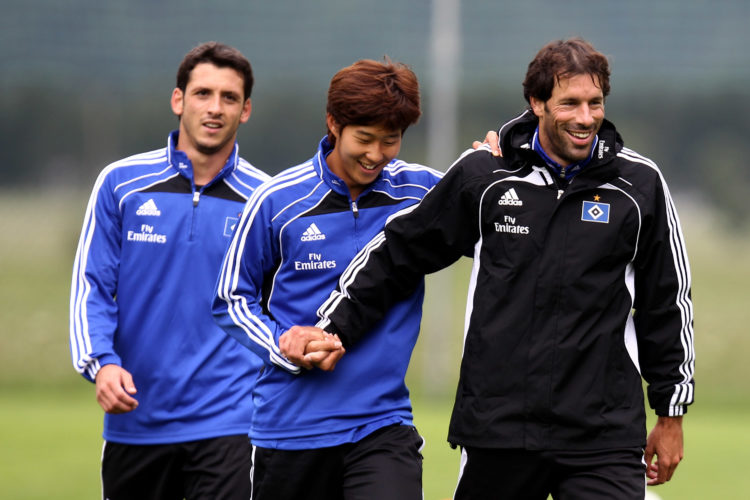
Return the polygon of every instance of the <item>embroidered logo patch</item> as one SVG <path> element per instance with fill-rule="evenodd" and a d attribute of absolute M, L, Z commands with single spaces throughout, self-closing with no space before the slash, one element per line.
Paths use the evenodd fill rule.
<path fill-rule="evenodd" d="M 226 217 L 224 231 L 224 236 L 228 237 L 232 237 L 233 234 L 239 220 L 238 218 L 232 217 Z"/>
<path fill-rule="evenodd" d="M 588 222 L 609 223 L 609 218 L 610 206 L 608 203 L 604 203 L 597 201 L 583 201 L 581 220 Z"/>

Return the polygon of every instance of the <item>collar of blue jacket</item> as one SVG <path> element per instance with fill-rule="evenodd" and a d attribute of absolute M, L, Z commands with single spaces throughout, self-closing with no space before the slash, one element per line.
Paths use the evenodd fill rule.
<path fill-rule="evenodd" d="M 194 175 L 192 163 L 187 154 L 183 151 L 176 149 L 178 142 L 179 130 L 173 130 L 168 137 L 168 144 L 167 153 L 169 163 L 194 184 Z M 236 167 L 239 161 L 239 148 L 237 142 L 235 141 L 233 149 L 221 170 L 208 185 L 214 183 L 217 179 L 221 179 Z"/>

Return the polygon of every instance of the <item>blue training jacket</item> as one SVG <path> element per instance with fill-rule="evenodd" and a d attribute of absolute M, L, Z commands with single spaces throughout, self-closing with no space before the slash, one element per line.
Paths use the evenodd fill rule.
<path fill-rule="evenodd" d="M 342 272 L 367 242 L 381 232 L 388 219 L 401 211 L 412 209 L 439 180 L 442 174 L 426 167 L 393 159 L 383 170 L 377 180 L 353 201 L 344 182 L 329 170 L 324 157 L 332 148 L 324 137 L 315 156 L 307 162 L 282 172 L 256 191 L 247 204 L 224 261 L 213 305 L 214 319 L 233 337 L 264 359 L 265 368 L 256 384 L 253 395 L 255 411 L 249 434 L 253 443 L 260 447 L 287 449 L 310 449 L 357 441 L 381 427 L 395 423 L 412 424 L 411 404 L 404 378 L 420 325 L 424 286 L 397 304 L 362 342 L 349 349 L 332 372 L 300 370 L 281 355 L 278 346 L 279 336 L 293 325 L 314 325 L 317 321 L 316 311 L 335 288 Z"/>
<path fill-rule="evenodd" d="M 102 365 L 115 363 L 132 373 L 140 406 L 132 412 L 116 415 L 104 414 L 104 439 L 129 444 L 171 443 L 246 433 L 252 417 L 251 389 L 262 361 L 227 336 L 210 317 L 212 294 L 222 259 L 247 198 L 268 176 L 239 157 L 237 145 L 219 175 L 207 185 L 196 190 L 191 163 L 183 152 L 176 150 L 177 132 L 170 133 L 167 147 L 127 158 L 107 166 L 98 177 L 87 208 L 73 270 L 70 309 L 70 348 L 75 369 L 92 381 Z"/>

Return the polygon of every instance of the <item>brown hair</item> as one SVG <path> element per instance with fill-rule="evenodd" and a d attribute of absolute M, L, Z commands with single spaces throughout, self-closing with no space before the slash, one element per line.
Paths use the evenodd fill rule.
<path fill-rule="evenodd" d="M 610 73 L 609 65 L 606 56 L 596 50 L 589 42 L 577 37 L 566 40 L 553 41 L 544 46 L 530 63 L 523 84 L 525 98 L 530 104 L 530 98 L 533 97 L 542 101 L 546 101 L 551 97 L 554 86 L 561 78 L 588 73 L 601 88 L 604 97 L 608 96 L 610 89 L 609 77 Z"/>
<path fill-rule="evenodd" d="M 401 63 L 393 62 L 386 57 L 383 62 L 371 60 L 360 60 L 351 65 L 340 70 L 335 74 L 330 83 L 326 110 L 341 129 L 351 124 L 364 125 L 381 124 L 390 129 L 399 129 L 403 133 L 411 125 L 417 122 L 421 114 L 418 78 L 409 67 Z M 328 137 L 330 144 L 335 145 L 335 138 L 329 129 Z"/>
<path fill-rule="evenodd" d="M 250 97 L 254 81 L 252 70 L 250 63 L 238 50 L 230 46 L 217 42 L 212 41 L 203 43 L 194 48 L 185 55 L 178 69 L 176 80 L 176 86 L 184 92 L 189 81 L 192 70 L 200 63 L 210 63 L 220 68 L 228 67 L 234 69 L 243 77 L 244 83 L 244 101 Z"/>

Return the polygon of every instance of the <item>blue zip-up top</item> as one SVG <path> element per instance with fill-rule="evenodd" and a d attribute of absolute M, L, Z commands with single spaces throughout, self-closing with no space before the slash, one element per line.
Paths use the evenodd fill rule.
<path fill-rule="evenodd" d="M 376 180 L 355 200 L 351 200 L 345 183 L 328 168 L 325 157 L 332 148 L 324 138 L 315 156 L 307 162 L 282 172 L 256 191 L 247 204 L 224 261 L 213 306 L 214 318 L 231 336 L 263 358 L 267 364 L 254 389 L 255 413 L 249 435 L 256 446 L 285 449 L 310 449 L 357 441 L 380 427 L 395 423 L 410 424 L 412 420 L 410 401 L 404 378 L 420 325 L 424 286 L 402 300 L 366 337 L 363 342 L 348 350 L 333 372 L 300 370 L 281 355 L 278 346 L 279 336 L 293 325 L 314 325 L 317 321 L 316 310 L 335 288 L 342 272 L 368 241 L 380 233 L 388 219 L 413 208 L 441 177 L 440 173 L 426 167 L 393 159 Z"/>
<path fill-rule="evenodd" d="M 98 177 L 88 205 L 73 270 L 70 309 L 70 346 L 74 368 L 91 381 L 104 364 L 119 364 L 132 373 L 137 390 L 138 408 L 126 414 L 105 415 L 104 439 L 129 444 L 167 443 L 246 433 L 252 415 L 251 388 L 261 362 L 245 349 L 239 348 L 213 321 L 210 312 L 213 289 L 225 250 L 247 198 L 268 176 L 239 157 L 237 144 L 220 173 L 208 184 L 196 191 L 191 163 L 183 152 L 175 150 L 177 131 L 170 134 L 167 147 L 124 159 L 106 167 Z"/>

